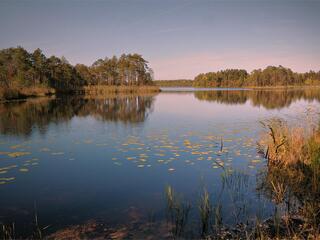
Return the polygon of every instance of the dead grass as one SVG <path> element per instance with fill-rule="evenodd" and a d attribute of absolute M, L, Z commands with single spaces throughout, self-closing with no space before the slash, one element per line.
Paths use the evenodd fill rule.
<path fill-rule="evenodd" d="M 20 88 L 15 87 L 11 88 L 0 88 L 0 101 L 20 99 L 22 99 L 30 97 L 35 97 L 46 96 L 55 94 L 55 90 L 51 88 L 41 87 L 36 87 Z"/>
<path fill-rule="evenodd" d="M 277 119 L 273 119 L 262 123 L 267 131 L 259 143 L 260 147 L 265 154 L 265 156 L 268 160 L 270 164 L 277 165 L 281 164 L 285 166 L 299 163 L 310 164 L 315 153 L 316 148 L 320 145 L 319 131 L 312 130 L 307 128 L 297 127 L 291 127 L 285 122 L 281 120 Z"/>
<path fill-rule="evenodd" d="M 99 96 L 108 94 L 121 93 L 153 93 L 160 92 L 160 88 L 157 86 L 110 86 L 99 85 L 95 86 L 86 86 L 80 89 L 73 90 L 78 94 L 89 95 L 94 95 Z"/>
<path fill-rule="evenodd" d="M 274 119 L 263 124 L 268 129 L 267 133 L 260 143 L 260 148 L 265 149 L 265 156 L 268 161 L 268 166 L 265 172 L 260 189 L 262 189 L 265 193 L 277 206 L 285 210 L 281 216 L 291 220 L 294 215 L 298 216 L 304 224 L 302 226 L 298 232 L 288 228 L 287 233 L 293 232 L 293 234 L 301 233 L 304 237 L 309 236 L 313 236 L 320 237 L 320 204 L 319 200 L 320 194 L 320 125 L 317 129 L 310 121 L 305 128 L 290 126 L 284 121 Z"/>

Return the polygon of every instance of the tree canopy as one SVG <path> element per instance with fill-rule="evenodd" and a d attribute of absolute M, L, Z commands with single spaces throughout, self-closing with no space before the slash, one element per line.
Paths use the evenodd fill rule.
<path fill-rule="evenodd" d="M 93 85 L 97 84 L 108 85 L 150 85 L 152 82 L 153 74 L 152 69 L 148 68 L 148 63 L 140 54 L 123 54 L 118 59 L 115 55 L 111 58 L 100 59 L 94 62 L 92 66 L 87 66 L 83 64 L 72 65 L 63 57 L 59 58 L 55 56 L 47 58 L 39 48 L 30 53 L 21 47 L 13 48 L 4 49 L 0 51 L 0 87 L 29 87 L 38 86 L 51 87 L 57 89 L 66 89 L 75 88 L 87 85 Z"/>
<path fill-rule="evenodd" d="M 246 70 L 232 69 L 223 70 L 223 71 L 203 73 L 196 76 L 194 80 L 193 87 L 235 87 L 258 86 L 264 87 L 269 86 L 283 86 L 306 85 L 320 85 L 320 71 L 318 72 L 310 71 L 306 73 L 297 73 L 288 68 L 286 68 L 281 65 L 277 67 L 273 66 L 269 66 L 262 70 L 260 69 L 254 70 L 249 74 Z"/>

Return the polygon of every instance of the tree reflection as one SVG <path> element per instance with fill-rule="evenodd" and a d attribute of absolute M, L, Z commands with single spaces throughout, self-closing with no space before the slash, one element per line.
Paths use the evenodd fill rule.
<path fill-rule="evenodd" d="M 0 130 L 1 134 L 10 135 L 23 135 L 27 136 L 31 134 L 33 128 L 38 128 L 40 133 L 44 134 L 47 128 L 50 123 L 60 123 L 69 121 L 74 117 L 84 117 L 91 116 L 100 121 L 107 121 L 127 123 L 133 124 L 145 121 L 149 114 L 153 109 L 154 95 L 121 95 L 119 96 L 113 96 L 102 98 L 94 98 L 64 97 L 57 99 L 34 99 L 22 102 L 13 102 L 0 104 Z"/>
<path fill-rule="evenodd" d="M 251 105 L 259 107 L 262 106 L 268 109 L 279 109 L 290 106 L 294 102 L 301 99 L 312 101 L 312 100 L 316 100 L 320 101 L 320 93 L 319 89 L 280 89 L 276 90 L 232 90 L 210 91 L 197 91 L 194 93 L 196 98 L 200 100 L 210 101 L 215 102 L 234 105 L 237 104 L 245 104 L 248 100 L 253 104 Z"/>

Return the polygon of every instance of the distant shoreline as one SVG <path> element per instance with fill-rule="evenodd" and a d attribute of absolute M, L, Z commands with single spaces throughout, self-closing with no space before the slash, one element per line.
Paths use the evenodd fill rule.
<path fill-rule="evenodd" d="M 196 86 L 198 87 L 188 86 L 160 86 L 160 88 L 165 88 L 169 89 L 170 88 L 175 89 L 173 88 L 182 89 L 184 88 L 192 90 L 193 89 L 197 90 L 201 89 L 205 89 L 205 91 L 213 90 L 266 90 L 289 89 L 303 89 L 316 88 L 320 88 L 320 85 L 316 85 L 310 86 L 311 85 L 306 85 L 304 86 L 252 86 L 232 87 L 202 87 Z"/>

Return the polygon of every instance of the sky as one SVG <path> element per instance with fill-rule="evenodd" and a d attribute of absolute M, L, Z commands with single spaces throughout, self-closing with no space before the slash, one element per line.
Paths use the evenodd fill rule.
<path fill-rule="evenodd" d="M 82 63 L 90 65 L 97 59 L 125 53 L 139 53 L 148 61 L 150 66 L 154 71 L 155 79 L 192 79 L 199 73 L 221 70 L 229 68 L 240 68 L 249 71 L 271 65 L 282 65 L 300 73 L 311 69 L 320 71 L 320 0 L 134 0 L 0 0 L 0 49 L 21 46 L 30 51 L 40 47 L 47 56 L 65 56 L 71 64 Z"/>

